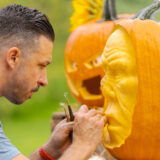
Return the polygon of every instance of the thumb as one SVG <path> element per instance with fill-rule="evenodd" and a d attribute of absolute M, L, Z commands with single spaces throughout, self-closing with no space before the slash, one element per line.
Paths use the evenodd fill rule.
<path fill-rule="evenodd" d="M 62 131 L 66 134 L 68 134 L 73 131 L 73 129 L 74 121 L 72 122 L 63 123 L 61 126 L 61 131 Z"/>

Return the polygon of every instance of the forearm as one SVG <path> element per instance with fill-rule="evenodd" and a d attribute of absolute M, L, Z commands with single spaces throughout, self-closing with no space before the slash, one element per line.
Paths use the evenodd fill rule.
<path fill-rule="evenodd" d="M 44 160 L 40 157 L 39 153 L 39 149 L 34 152 L 29 156 L 29 160 Z"/>
<path fill-rule="evenodd" d="M 57 160 L 68 160 L 66 159 L 73 160 L 88 160 L 88 159 L 92 154 L 94 152 L 94 148 L 93 150 L 88 144 L 88 146 L 80 145 L 72 144 L 68 150 L 66 150 L 66 152 Z"/>
<path fill-rule="evenodd" d="M 38 150 L 34 152 L 28 157 L 23 156 L 25 155 L 20 154 L 13 158 L 12 160 L 42 160 L 42 159 L 39 154 Z"/>
<path fill-rule="evenodd" d="M 47 143 L 43 145 L 43 151 L 50 156 L 56 158 L 54 159 L 58 159 L 59 158 L 61 154 L 57 151 L 55 150 L 53 144 L 52 146 L 52 142 L 51 144 L 49 140 Z M 41 158 L 39 151 L 39 149 L 36 150 L 36 151 L 32 153 L 29 157 L 29 160 L 43 160 L 43 158 Z"/>

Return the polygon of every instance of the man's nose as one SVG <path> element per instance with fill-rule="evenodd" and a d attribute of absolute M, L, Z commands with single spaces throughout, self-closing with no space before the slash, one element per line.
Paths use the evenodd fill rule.
<path fill-rule="evenodd" d="M 46 85 L 47 87 L 48 83 L 47 75 L 46 70 L 44 74 L 43 72 L 43 75 L 39 76 L 41 77 L 39 78 L 37 83 L 41 86 L 45 87 Z"/>

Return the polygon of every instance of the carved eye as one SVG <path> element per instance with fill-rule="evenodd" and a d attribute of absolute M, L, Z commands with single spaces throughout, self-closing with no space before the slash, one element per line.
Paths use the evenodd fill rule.
<path fill-rule="evenodd" d="M 94 65 L 92 66 L 99 66 L 100 65 L 102 61 L 101 60 L 101 56 L 97 56 L 93 61 L 90 62 Z"/>
<path fill-rule="evenodd" d="M 108 63 L 108 71 L 109 75 L 113 76 L 117 76 L 120 75 L 125 74 L 125 72 L 128 66 L 127 63 L 128 62 L 127 59 L 123 58 L 118 59 L 111 61 L 113 62 Z"/>
<path fill-rule="evenodd" d="M 77 70 L 78 65 L 77 62 L 73 62 L 72 65 L 73 70 Z"/>
<path fill-rule="evenodd" d="M 101 55 L 97 56 L 96 58 L 92 59 L 86 63 L 85 64 L 86 67 L 90 69 L 97 66 L 100 66 L 102 62 L 101 57 Z"/>
<path fill-rule="evenodd" d="M 126 59 L 120 58 L 121 59 L 117 59 L 109 63 L 108 62 L 108 67 L 109 65 L 110 69 L 115 70 L 124 70 L 126 67 L 126 63 L 127 63 Z"/>
<path fill-rule="evenodd" d="M 71 61 L 67 59 L 66 64 L 68 73 L 69 72 L 73 72 L 77 71 L 78 67 L 78 63 L 76 62 Z"/>

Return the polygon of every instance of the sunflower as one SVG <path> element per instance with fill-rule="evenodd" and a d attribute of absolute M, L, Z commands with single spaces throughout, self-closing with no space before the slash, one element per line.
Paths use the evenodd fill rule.
<path fill-rule="evenodd" d="M 73 31 L 79 26 L 88 22 L 92 20 L 100 18 L 102 15 L 102 11 L 103 1 L 105 0 L 73 0 L 73 2 L 72 3 L 74 12 L 70 19 L 71 25 L 70 31 L 72 32 Z"/>

